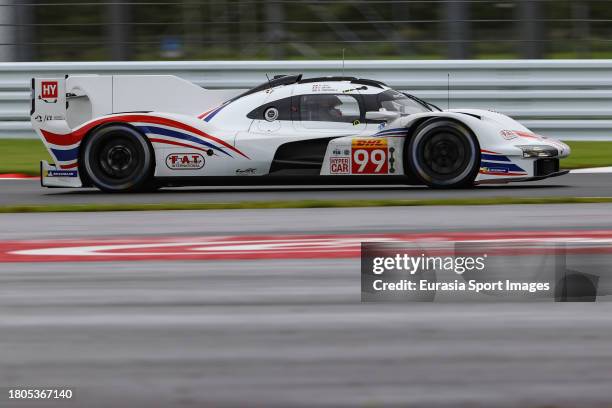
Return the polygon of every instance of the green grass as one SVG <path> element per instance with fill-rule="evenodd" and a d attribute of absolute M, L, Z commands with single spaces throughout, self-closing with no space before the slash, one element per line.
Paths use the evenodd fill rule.
<path fill-rule="evenodd" d="M 31 175 L 39 175 L 39 164 L 40 160 L 46 160 L 51 161 L 50 157 L 41 141 L 37 139 L 22 139 L 18 140 L 10 139 L 0 139 L 0 174 L 7 173 L 23 173 Z"/>
<path fill-rule="evenodd" d="M 595 167 L 601 167 L 612 166 L 612 142 L 604 142 L 596 141 L 592 142 L 588 141 L 580 141 L 576 142 L 566 142 L 571 147 L 572 151 L 571 155 L 568 158 L 561 160 L 560 166 L 565 169 L 571 169 Z"/>
<path fill-rule="evenodd" d="M 246 209 L 277 209 L 300 208 L 328 208 L 351 207 L 381 207 L 414 206 L 489 205 L 546 204 L 557 204 L 612 203 L 612 197 L 554 197 L 532 198 L 498 197 L 494 198 L 433 199 L 405 200 L 310 200 L 288 201 L 254 201 L 231 203 L 175 203 L 141 204 L 118 203 L 108 204 L 77 204 L 55 205 L 16 205 L 0 206 L 0 213 L 64 212 L 95 212 L 118 211 L 159 211 L 182 210 L 223 210 Z"/>
<path fill-rule="evenodd" d="M 31 175 L 39 175 L 39 164 L 40 160 L 50 160 L 49 156 L 40 140 L 30 139 L 23 140 L 4 139 L 0 139 L 0 174 L 5 173 L 23 173 Z M 612 166 L 612 142 L 591 142 L 582 141 L 578 142 L 568 142 L 572 149 L 572 155 L 568 158 L 561 161 L 561 167 L 567 169 L 594 167 Z"/>

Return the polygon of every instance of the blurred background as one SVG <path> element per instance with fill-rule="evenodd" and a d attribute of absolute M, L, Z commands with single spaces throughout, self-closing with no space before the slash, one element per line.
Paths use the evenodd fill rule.
<path fill-rule="evenodd" d="M 0 0 L 0 61 L 98 61 L 258 59 L 340 59 L 344 47 L 347 59 L 508 59 L 609 58 L 612 54 L 611 31 L 612 9 L 610 0 L 573 1 L 555 0 L 502 1 L 496 0 L 389 0 L 371 1 L 349 0 L 306 1 L 220 0 L 87 1 L 79 0 Z"/>

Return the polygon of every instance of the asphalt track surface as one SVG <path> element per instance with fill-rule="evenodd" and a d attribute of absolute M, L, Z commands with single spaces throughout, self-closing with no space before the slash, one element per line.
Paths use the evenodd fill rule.
<path fill-rule="evenodd" d="M 0 263 L 0 383 L 5 387 L 68 387 L 75 393 L 72 401 L 10 401 L 3 389 L 0 406 L 33 407 L 61 407 L 344 406 L 437 406 L 588 407 L 609 406 L 612 402 L 612 345 L 611 304 L 509 303 L 475 304 L 360 304 L 359 258 L 341 259 L 257 259 L 217 261 L 47 262 Z M 477 231 L 545 231 L 612 230 L 612 204 L 439 207 L 195 211 L 110 213 L 0 214 L 1 240 L 48 240 L 123 237 L 211 237 L 232 235 L 353 234 L 406 232 Z"/>
<path fill-rule="evenodd" d="M 564 176 L 533 182 L 502 185 L 484 185 L 468 190 L 434 190 L 421 186 L 324 186 L 204 187 L 166 188 L 152 194 L 106 194 L 94 189 L 49 189 L 41 187 L 38 180 L 0 180 L 0 205 L 31 204 L 77 204 L 100 203 L 152 203 L 185 202 L 194 203 L 203 202 L 220 203 L 231 202 L 318 199 L 323 200 L 340 199 L 344 200 L 359 199 L 433 199 L 456 198 L 509 197 L 557 197 L 561 196 L 580 197 L 612 197 L 612 174 L 569 174 Z"/>

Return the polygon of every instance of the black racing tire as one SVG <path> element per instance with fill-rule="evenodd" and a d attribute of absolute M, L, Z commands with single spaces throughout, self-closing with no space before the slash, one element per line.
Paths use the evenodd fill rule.
<path fill-rule="evenodd" d="M 480 149 L 478 141 L 471 131 L 464 125 L 458 122 L 442 118 L 435 118 L 426 121 L 419 126 L 405 147 L 404 154 L 406 166 L 406 174 L 416 176 L 422 183 L 434 188 L 443 188 L 447 189 L 472 187 L 480 168 Z"/>
<path fill-rule="evenodd" d="M 86 138 L 81 157 L 82 165 L 87 177 L 94 186 L 105 192 L 129 192 L 144 191 L 153 186 L 153 175 L 155 164 L 155 157 L 152 147 L 146 138 L 136 130 L 128 126 L 122 125 L 109 125 L 95 130 Z"/>

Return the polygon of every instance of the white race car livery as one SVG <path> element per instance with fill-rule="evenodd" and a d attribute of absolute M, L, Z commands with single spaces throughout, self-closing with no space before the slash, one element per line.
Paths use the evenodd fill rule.
<path fill-rule="evenodd" d="M 560 141 L 535 134 L 508 116 L 484 110 L 468 109 L 443 110 L 410 94 L 394 90 L 379 81 L 349 77 L 304 78 L 300 75 L 278 76 L 250 90 L 208 90 L 174 76 L 106 76 L 89 75 L 32 79 L 31 124 L 54 159 L 54 163 L 41 162 L 42 185 L 52 187 L 95 187 L 108 192 L 133 191 L 168 186 L 230 184 L 366 183 L 423 184 L 439 188 L 455 188 L 487 183 L 534 180 L 566 174 L 559 170 L 559 159 L 569 155 L 570 148 Z"/>

